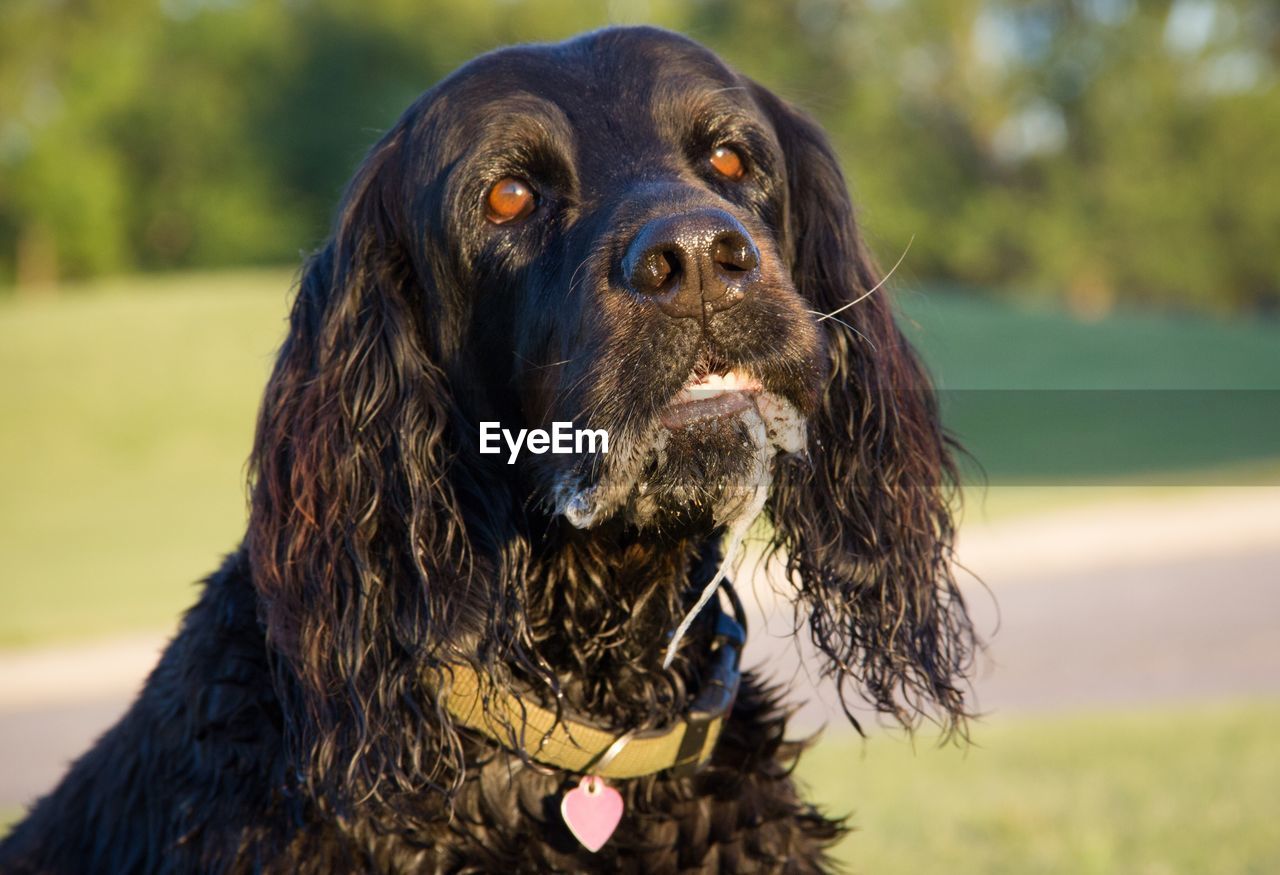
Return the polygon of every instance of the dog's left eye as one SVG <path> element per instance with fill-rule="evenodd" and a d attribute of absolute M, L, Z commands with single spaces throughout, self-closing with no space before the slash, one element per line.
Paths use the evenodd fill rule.
<path fill-rule="evenodd" d="M 491 187 L 486 197 L 487 219 L 494 224 L 504 224 L 522 219 L 531 214 L 536 206 L 536 196 L 532 188 L 523 180 L 513 177 L 504 177 Z"/>
<path fill-rule="evenodd" d="M 746 166 L 739 152 L 731 147 L 722 145 L 714 149 L 711 153 L 708 160 L 714 170 L 720 175 L 731 180 L 741 180 L 746 174 Z"/>

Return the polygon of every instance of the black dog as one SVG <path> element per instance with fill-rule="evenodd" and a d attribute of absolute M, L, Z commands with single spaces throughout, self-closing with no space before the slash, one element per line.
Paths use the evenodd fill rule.
<path fill-rule="evenodd" d="M 253 452 L 253 510 L 245 543 L 211 579 L 134 705 L 0 847 L 3 872 L 821 871 L 843 827 L 799 799 L 789 772 L 802 745 L 784 740 L 785 711 L 753 676 L 736 672 L 736 627 L 713 600 L 663 663 L 674 629 L 718 576 L 721 537 L 764 510 L 813 637 L 842 691 L 910 725 L 926 711 L 962 728 L 966 710 L 960 688 L 973 640 L 951 573 L 950 461 L 926 378 L 895 324 L 857 231 L 842 175 L 816 124 L 687 39 L 654 29 L 618 29 L 554 45 L 508 48 L 477 59 L 421 97 L 371 151 L 346 193 L 332 238 L 305 266 L 287 338 L 266 391 Z M 479 452 L 486 422 L 514 431 L 564 422 L 609 433 L 609 446 L 507 457 Z M 610 838 L 597 845 L 621 802 L 623 814 Z"/>

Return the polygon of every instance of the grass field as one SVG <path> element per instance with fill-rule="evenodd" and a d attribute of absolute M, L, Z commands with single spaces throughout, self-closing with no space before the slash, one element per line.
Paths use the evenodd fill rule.
<path fill-rule="evenodd" d="M 245 465 L 260 393 L 283 330 L 289 275 L 277 272 L 151 281 L 123 292 L 71 294 L 59 300 L 0 303 L 0 483 L 0 646 L 137 629 L 170 628 L 178 611 L 194 600 L 196 579 L 209 572 L 243 533 Z"/>
<path fill-rule="evenodd" d="M 1267 462 L 1280 456 L 1280 324 L 1217 322 L 1188 317 L 1119 314 L 1099 322 L 1081 322 L 1047 310 L 1023 310 L 937 291 L 907 293 L 899 297 L 908 331 L 923 352 L 939 384 L 944 418 L 983 468 L 962 463 L 967 482 L 1012 485 L 1116 484 L 1249 485 L 1262 473 L 1276 483 L 1276 469 Z"/>
<path fill-rule="evenodd" d="M 194 597 L 196 583 L 243 532 L 245 462 L 261 390 L 283 330 L 291 277 L 286 270 L 122 280 L 76 289 L 50 300 L 0 300 L 0 539 L 0 647 L 142 629 L 165 629 Z M 911 330 L 946 390 L 1105 388 L 1280 389 L 1280 326 L 1131 316 L 1095 325 L 972 299 L 909 293 L 901 296 Z M 997 485 L 969 501 L 970 511 L 993 517 L 1064 500 L 1088 500 L 1089 489 L 1004 486 L 1005 458 L 1013 458 L 1040 433 L 1069 430 L 1061 409 L 1049 405 L 1033 423 L 1018 425 L 998 415 L 955 424 L 963 439 L 977 452 Z M 1187 467 L 1275 476 L 1276 462 L 1259 461 L 1257 442 L 1214 439 L 1222 424 L 1201 416 L 1208 457 L 1189 460 L 1161 446 L 1149 423 L 1126 423 L 1125 441 L 1145 443 L 1157 469 Z M 1271 411 L 1280 434 L 1279 403 Z"/>
<path fill-rule="evenodd" d="M 1043 307 L 1021 307 L 966 296 L 952 289 L 923 287 L 896 292 L 904 328 L 920 348 L 943 390 L 1020 389 L 1130 390 L 1280 390 L 1280 322 L 1211 320 L 1196 316 L 1119 312 L 1100 321 L 1081 321 Z"/>
<path fill-rule="evenodd" d="M 1280 786 L 1280 751 L 1275 731 L 1280 705 L 1252 705 L 1090 716 L 1007 719 L 974 728 L 975 745 L 965 750 L 917 743 L 915 752 L 905 739 L 873 736 L 866 744 L 855 739 L 824 742 L 802 759 L 798 774 L 829 813 L 850 813 L 856 830 L 842 845 L 839 856 L 853 872 L 1008 875 L 1271 875 L 1280 871 L 1280 833 L 1276 788 Z"/>
<path fill-rule="evenodd" d="M 1276 787 L 1280 785 L 1280 745 L 1274 743 L 1280 705 L 1211 707 L 1096 716 L 1007 719 L 975 727 L 975 745 L 967 749 L 931 746 L 922 737 L 913 749 L 904 738 L 876 735 L 866 742 L 845 737 L 820 743 L 801 760 L 798 777 L 829 814 L 849 814 L 856 829 L 839 847 L 838 856 L 853 873 L 948 873 L 962 875 L 1273 875 L 1280 870 L 1280 822 L 1276 818 Z M 22 812 L 11 809 L 0 811 L 0 836 Z"/>

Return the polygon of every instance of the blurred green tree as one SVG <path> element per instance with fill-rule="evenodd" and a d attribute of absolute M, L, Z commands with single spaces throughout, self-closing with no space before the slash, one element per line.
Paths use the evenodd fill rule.
<path fill-rule="evenodd" d="M 890 263 L 913 241 L 903 272 L 913 277 L 1064 299 L 1082 313 L 1102 313 L 1119 301 L 1222 312 L 1280 307 L 1280 22 L 1273 0 L 640 0 L 493 0 L 465 5 L 435 0 L 9 0 L 0 7 L 0 285 L 46 288 L 58 279 L 127 271 L 294 261 L 321 239 L 343 183 L 367 147 L 422 90 L 469 57 L 503 43 L 556 39 L 612 22 L 649 21 L 688 33 L 819 117 L 843 155 L 872 242 Z"/>

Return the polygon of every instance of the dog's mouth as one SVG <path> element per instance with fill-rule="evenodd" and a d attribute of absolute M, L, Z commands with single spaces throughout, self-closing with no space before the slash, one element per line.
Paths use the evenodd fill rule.
<path fill-rule="evenodd" d="M 760 382 L 744 371 L 725 367 L 722 372 L 711 372 L 709 368 L 702 375 L 695 369 L 682 389 L 658 415 L 659 420 L 665 428 L 675 431 L 705 420 L 736 416 L 749 409 L 763 388 Z"/>
<path fill-rule="evenodd" d="M 801 452 L 804 445 L 804 419 L 789 401 L 766 388 L 761 380 L 744 367 L 729 364 L 712 349 L 704 348 L 700 353 L 684 385 L 657 415 L 657 423 L 665 430 L 672 433 L 714 427 L 719 423 L 737 419 L 749 422 L 757 420 L 763 425 L 767 441 L 783 454 Z"/>
<path fill-rule="evenodd" d="M 702 351 L 683 384 L 647 424 L 618 444 L 591 474 L 581 468 L 564 472 L 553 491 L 554 508 L 578 528 L 587 528 L 618 511 L 639 526 L 661 517 L 669 521 L 682 514 L 700 515 L 719 523 L 758 513 L 770 480 L 774 456 L 803 453 L 806 441 L 806 419 L 789 400 L 772 390 L 746 367 L 718 360 L 712 352 Z"/>

